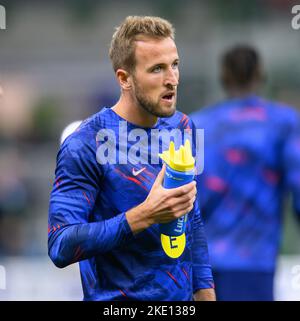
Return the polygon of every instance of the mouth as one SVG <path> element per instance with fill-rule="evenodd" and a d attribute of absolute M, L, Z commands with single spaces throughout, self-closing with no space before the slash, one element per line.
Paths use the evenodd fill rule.
<path fill-rule="evenodd" d="M 175 97 L 175 92 L 169 92 L 167 93 L 162 96 L 162 100 L 168 102 L 172 103 L 174 101 Z"/>

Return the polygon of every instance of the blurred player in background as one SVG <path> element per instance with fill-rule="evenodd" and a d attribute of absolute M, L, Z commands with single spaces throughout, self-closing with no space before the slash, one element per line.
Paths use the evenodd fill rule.
<path fill-rule="evenodd" d="M 292 192 L 295 212 L 300 215 L 300 140 L 299 115 L 294 109 L 283 104 L 266 100 L 256 95 L 264 77 L 259 56 L 255 49 L 248 46 L 236 46 L 223 54 L 221 70 L 221 82 L 228 96 L 227 100 L 205 108 L 190 116 L 197 128 L 203 128 L 205 137 L 204 172 L 199 181 L 199 201 L 206 227 L 206 231 L 216 287 L 217 300 L 273 300 L 273 280 L 281 237 L 283 200 L 287 191 Z"/>
<path fill-rule="evenodd" d="M 78 120 L 68 124 L 63 130 L 60 139 L 60 144 L 62 145 L 66 138 L 72 134 L 72 133 L 76 131 L 81 124 L 82 122 L 82 120 Z"/>
<path fill-rule="evenodd" d="M 153 17 L 128 17 L 117 29 L 112 39 L 110 51 L 110 56 L 121 91 L 120 99 L 114 107 L 103 109 L 83 122 L 77 130 L 66 138 L 62 145 L 57 158 L 56 178 L 50 200 L 48 238 L 49 254 L 56 266 L 63 267 L 75 262 L 80 262 L 80 269 L 85 300 L 214 300 L 213 280 L 208 259 L 207 246 L 196 198 L 195 182 L 176 188 L 167 190 L 162 187 L 165 168 L 160 164 L 143 164 L 121 163 L 120 159 L 134 144 L 126 139 L 129 131 L 145 129 L 147 141 L 151 134 L 151 129 L 168 130 L 178 128 L 183 131 L 186 127 L 192 129 L 193 125 L 186 115 L 176 111 L 176 100 L 179 77 L 178 63 L 179 59 L 174 39 L 174 31 L 172 25 L 164 19 Z M 166 223 L 185 214 L 189 213 L 186 235 L 186 245 L 183 254 L 177 258 L 168 257 L 162 248 L 158 223 Z M 103 163 L 99 152 L 102 142 L 99 132 L 104 129 L 115 138 L 109 137 L 107 143 L 116 142 L 117 163 Z M 120 124 L 126 122 L 128 132 L 120 132 Z M 179 246 L 174 238 L 174 244 L 170 243 L 170 252 Z M 125 137 L 127 146 L 125 148 L 117 143 Z M 149 145 L 149 160 L 151 149 Z"/>

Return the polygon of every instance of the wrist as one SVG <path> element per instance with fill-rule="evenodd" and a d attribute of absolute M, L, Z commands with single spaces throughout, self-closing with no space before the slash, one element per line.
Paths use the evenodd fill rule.
<path fill-rule="evenodd" d="M 149 210 L 147 203 L 146 201 L 126 212 L 126 218 L 129 225 L 131 229 L 134 234 L 141 232 L 149 227 L 155 223 L 150 219 Z"/>

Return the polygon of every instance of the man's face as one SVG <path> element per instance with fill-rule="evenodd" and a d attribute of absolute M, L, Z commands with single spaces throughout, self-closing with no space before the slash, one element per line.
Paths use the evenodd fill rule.
<path fill-rule="evenodd" d="M 158 117 L 169 117 L 173 115 L 176 109 L 177 87 L 179 79 L 179 72 L 178 67 L 179 59 L 177 49 L 174 41 L 170 38 L 157 39 L 144 37 L 136 41 L 135 57 L 136 61 L 135 69 L 132 76 L 133 80 L 133 95 L 139 105 L 149 113 Z"/>

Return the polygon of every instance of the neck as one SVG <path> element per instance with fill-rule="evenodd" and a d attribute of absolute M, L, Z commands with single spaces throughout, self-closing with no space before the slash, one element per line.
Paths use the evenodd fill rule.
<path fill-rule="evenodd" d="M 252 84 L 246 87 L 236 87 L 228 88 L 227 91 L 227 95 L 231 98 L 242 98 L 251 95 L 255 95 L 257 92 L 257 86 L 254 84 Z"/>
<path fill-rule="evenodd" d="M 134 102 L 129 96 L 122 93 L 120 98 L 118 102 L 112 107 L 112 110 L 127 121 L 141 127 L 147 127 L 151 128 L 152 127 L 156 124 L 158 117 L 151 114 L 140 106 L 139 106 L 138 102 Z"/>

